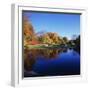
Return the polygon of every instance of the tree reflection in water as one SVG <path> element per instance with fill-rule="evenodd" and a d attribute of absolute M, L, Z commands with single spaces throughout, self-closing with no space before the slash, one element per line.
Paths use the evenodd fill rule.
<path fill-rule="evenodd" d="M 47 59 L 45 60 L 50 60 L 56 58 L 57 58 L 58 54 L 62 53 L 63 52 L 67 52 L 67 49 L 65 48 L 62 49 L 62 48 L 58 49 L 34 49 L 28 50 L 24 50 L 24 69 L 27 71 L 31 71 L 33 66 L 35 63 L 38 57 L 43 57 Z"/>
<path fill-rule="evenodd" d="M 58 54 L 60 56 L 61 53 L 65 52 L 66 54 L 68 49 L 67 48 L 59 48 L 59 49 L 30 49 L 30 50 L 28 50 L 26 49 L 24 50 L 24 72 L 26 73 L 27 72 L 29 73 L 29 77 L 31 75 L 32 76 L 38 73 L 35 72 L 33 71 L 33 67 L 36 62 L 38 60 L 37 58 L 42 57 L 42 58 L 45 58 L 44 60 L 56 60 L 57 57 L 58 57 Z M 43 59 L 42 59 L 43 60 Z"/>

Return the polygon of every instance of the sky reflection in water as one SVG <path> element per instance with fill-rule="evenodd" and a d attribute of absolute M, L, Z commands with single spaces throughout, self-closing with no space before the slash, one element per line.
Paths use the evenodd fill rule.
<path fill-rule="evenodd" d="M 80 73 L 80 53 L 72 49 L 68 49 L 62 48 L 64 49 L 59 48 L 61 49 L 39 49 L 25 50 L 24 53 L 24 77 L 28 77 L 43 76 L 56 76 L 60 75 L 58 76 L 65 75 L 79 75 Z"/>

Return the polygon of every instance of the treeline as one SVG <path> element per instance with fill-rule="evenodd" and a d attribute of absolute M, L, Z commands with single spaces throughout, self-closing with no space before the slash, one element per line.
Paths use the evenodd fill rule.
<path fill-rule="evenodd" d="M 65 38 L 60 37 L 57 33 L 49 32 L 46 33 L 39 36 L 38 37 L 38 41 L 39 41 L 44 44 L 64 44 L 68 41 L 67 38 L 63 37 Z"/>
<path fill-rule="evenodd" d="M 24 36 L 24 46 L 32 44 L 45 44 L 52 45 L 50 44 L 55 45 L 57 44 L 58 45 L 64 44 L 62 45 L 70 45 L 80 47 L 80 36 L 75 39 L 77 40 L 68 40 L 68 38 L 66 37 L 62 37 L 57 34 L 58 33 L 52 32 L 48 32 L 40 34 L 41 35 L 36 34 L 34 29 L 31 23 L 30 24 L 30 20 L 29 22 L 27 17 L 25 17 L 23 18 L 23 22 Z"/>

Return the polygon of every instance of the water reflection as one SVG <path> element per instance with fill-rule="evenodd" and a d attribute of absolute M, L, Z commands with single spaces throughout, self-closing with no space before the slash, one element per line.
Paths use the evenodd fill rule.
<path fill-rule="evenodd" d="M 67 54 L 68 53 L 69 55 L 69 51 L 72 51 L 72 55 L 75 56 L 77 55 L 77 51 L 76 53 L 72 48 L 71 50 L 66 48 L 61 48 L 57 49 L 38 49 L 24 50 L 24 77 L 37 76 L 39 76 L 41 74 L 37 72 L 40 72 L 38 70 L 34 70 L 35 66 L 37 63 L 38 61 L 38 63 L 42 61 L 42 62 L 46 61 L 45 62 L 54 60 L 56 63 L 59 59 L 60 61 L 60 55 L 63 55 L 64 54 L 63 58 L 64 56 L 65 58 L 65 52 Z M 44 67 L 39 67 L 42 68 Z M 57 72 L 52 72 L 55 73 Z M 78 53 L 79 55 L 79 52 Z"/>

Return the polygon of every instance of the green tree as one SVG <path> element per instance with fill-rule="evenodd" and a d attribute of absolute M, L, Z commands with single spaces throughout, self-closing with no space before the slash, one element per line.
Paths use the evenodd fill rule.
<path fill-rule="evenodd" d="M 63 40 L 65 44 L 67 44 L 69 40 L 68 41 L 67 37 L 63 37 Z"/>

